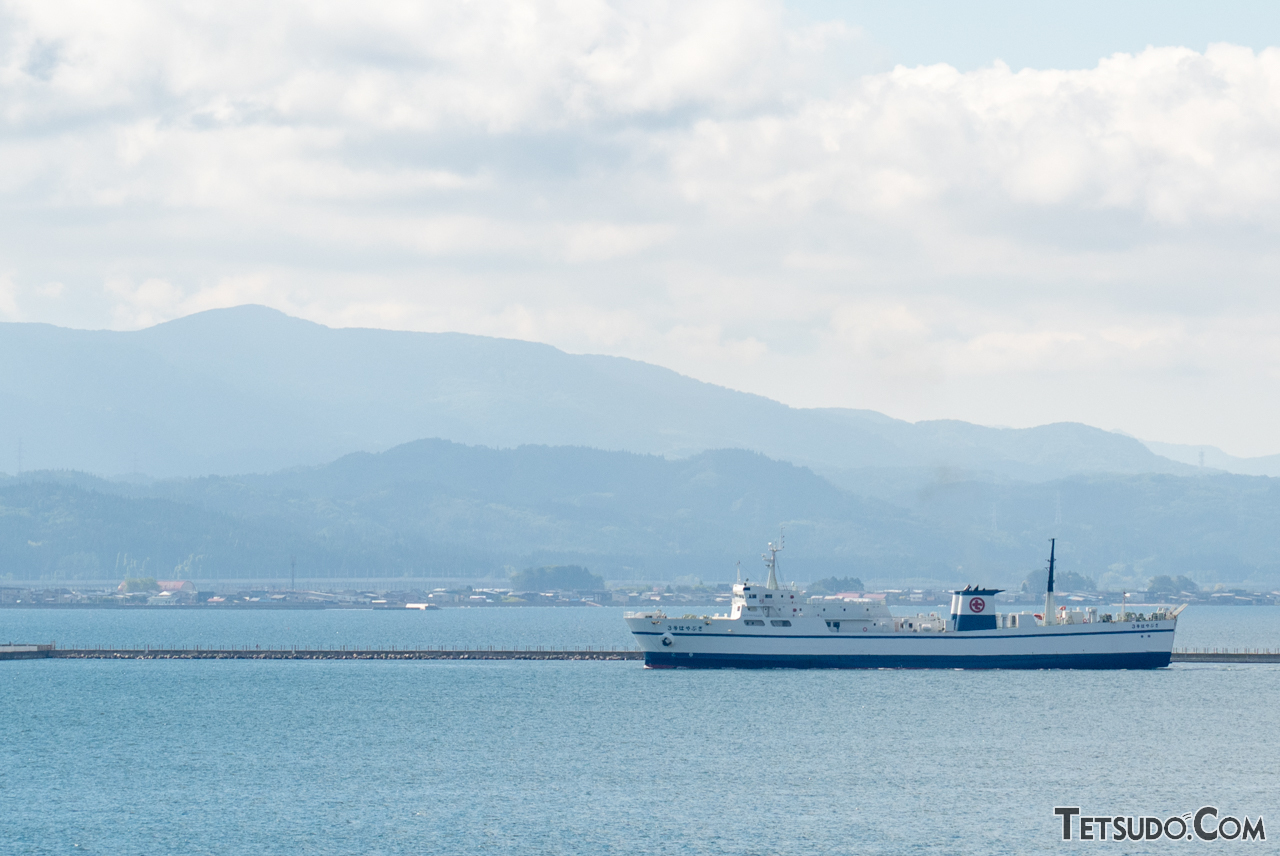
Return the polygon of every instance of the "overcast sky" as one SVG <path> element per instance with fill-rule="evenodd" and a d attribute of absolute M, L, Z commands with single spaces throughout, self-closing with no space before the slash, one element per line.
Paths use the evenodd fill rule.
<path fill-rule="evenodd" d="M 1050 2 L 592 2 L 64 2 L 0 2 L 0 319 L 131 330 L 211 307 L 260 302 L 328 325 L 467 332 L 544 341 L 571 351 L 625 355 L 799 406 L 870 407 L 904 419 L 950 418 L 1017 427 L 1070 419 L 1167 442 L 1212 443 L 1241 456 L 1280 453 L 1280 48 L 1280 11 L 1260 3 Z"/>

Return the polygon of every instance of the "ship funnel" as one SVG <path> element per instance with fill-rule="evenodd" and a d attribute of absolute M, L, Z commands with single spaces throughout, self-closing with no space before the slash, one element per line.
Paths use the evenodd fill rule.
<path fill-rule="evenodd" d="M 954 629 L 958 631 L 991 630 L 997 628 L 997 623 L 994 596 L 1004 590 L 967 587 L 962 590 L 954 591 L 951 609 L 951 617 Z"/>

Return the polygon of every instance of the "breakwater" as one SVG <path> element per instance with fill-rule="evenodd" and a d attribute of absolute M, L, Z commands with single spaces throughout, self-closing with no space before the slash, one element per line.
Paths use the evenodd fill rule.
<path fill-rule="evenodd" d="M 1275 651 L 1268 649 L 1246 649 L 1229 650 L 1209 649 L 1189 649 L 1175 650 L 1172 655 L 1172 662 L 1199 663 L 1280 663 L 1280 651 Z"/>
<path fill-rule="evenodd" d="M 107 659 L 118 660 L 145 659 L 214 660 L 219 659 L 264 660 L 641 660 L 644 654 L 636 650 L 593 647 L 581 647 L 573 649 L 528 648 L 516 649 L 460 649 L 441 647 L 422 649 L 364 649 L 350 648 L 328 649 L 240 647 L 232 648 L 194 648 L 172 649 L 147 647 L 132 649 L 98 648 L 57 648 L 51 645 L 34 646 L 0 646 L 0 659 Z"/>
<path fill-rule="evenodd" d="M 573 660 L 598 661 L 642 660 L 642 652 L 635 650 L 583 647 L 572 649 L 529 648 L 519 649 L 463 649 L 440 647 L 421 649 L 325 649 L 240 647 L 234 648 L 195 648 L 171 649 L 146 647 L 133 649 L 96 648 L 59 648 L 51 645 L 0 645 L 0 660 L 32 659 L 189 660 L 237 659 L 242 660 Z M 1267 649 L 1185 649 L 1173 651 L 1173 663 L 1280 663 L 1280 652 Z"/>

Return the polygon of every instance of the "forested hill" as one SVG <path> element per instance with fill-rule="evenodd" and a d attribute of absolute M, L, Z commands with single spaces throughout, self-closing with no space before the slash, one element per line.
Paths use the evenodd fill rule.
<path fill-rule="evenodd" d="M 1047 538 L 1058 537 L 1062 565 L 1107 585 L 1138 587 L 1155 574 L 1185 574 L 1199 582 L 1280 583 L 1273 541 L 1280 519 L 1277 481 L 1265 477 L 1139 475 L 1077 476 L 1040 483 L 978 481 L 923 469 L 850 477 L 839 488 L 806 468 L 743 451 L 711 451 L 683 459 L 570 447 L 527 446 L 500 450 L 425 439 L 376 454 L 350 454 L 328 464 L 259 475 L 123 482 L 71 472 L 39 472 L 0 481 L 0 578 L 117 578 L 145 567 L 148 575 L 204 579 L 285 578 L 293 555 L 301 577 L 504 577 L 513 570 L 539 565 L 578 564 L 609 579 L 732 579 L 739 559 L 746 574 L 758 573 L 760 549 L 785 524 L 784 577 L 802 580 L 856 576 L 880 587 L 917 580 L 1014 585 L 1042 563 Z"/>

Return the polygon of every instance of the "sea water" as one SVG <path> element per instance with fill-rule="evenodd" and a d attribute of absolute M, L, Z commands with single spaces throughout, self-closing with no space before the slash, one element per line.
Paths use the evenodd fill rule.
<path fill-rule="evenodd" d="M 56 642 L 59 647 L 158 648 L 224 647 L 301 648 L 513 648 L 636 647 L 623 621 L 622 607 L 507 607 L 450 608 L 428 611 L 401 609 L 316 609 L 169 608 L 0 608 L 0 642 Z M 1280 648 L 1280 607 L 1190 607 L 1179 616 L 1176 647 L 1209 648 Z M 671 608 L 671 613 L 713 614 L 715 607 Z M 896 614 L 914 614 L 920 610 L 902 608 Z M 945 612 L 945 607 L 933 606 L 922 610 Z"/>
<path fill-rule="evenodd" d="M 637 662 L 421 661 L 40 661 L 0 662 L 0 853 L 201 854 L 730 854 L 1242 851 L 1271 852 L 1280 828 L 1268 829 L 1269 842 L 1062 843 L 1054 806 L 1080 806 L 1085 814 L 1172 816 L 1208 805 L 1280 824 L 1280 753 L 1273 738 L 1280 723 L 1280 666 L 1185 665 L 1142 672 L 832 671 L 646 671 Z M 494 609 L 387 615 L 381 612 L 124 614 L 107 610 L 3 610 L 0 637 L 41 635 L 85 644 L 220 645 L 255 641 L 235 635 L 254 630 L 265 648 L 285 621 L 292 635 L 341 646 L 536 645 L 553 646 L 628 644 L 616 610 Z M 1276 609 L 1192 609 L 1180 621 L 1178 645 L 1276 647 Z M 1198 611 L 1204 639 L 1190 639 Z"/>

